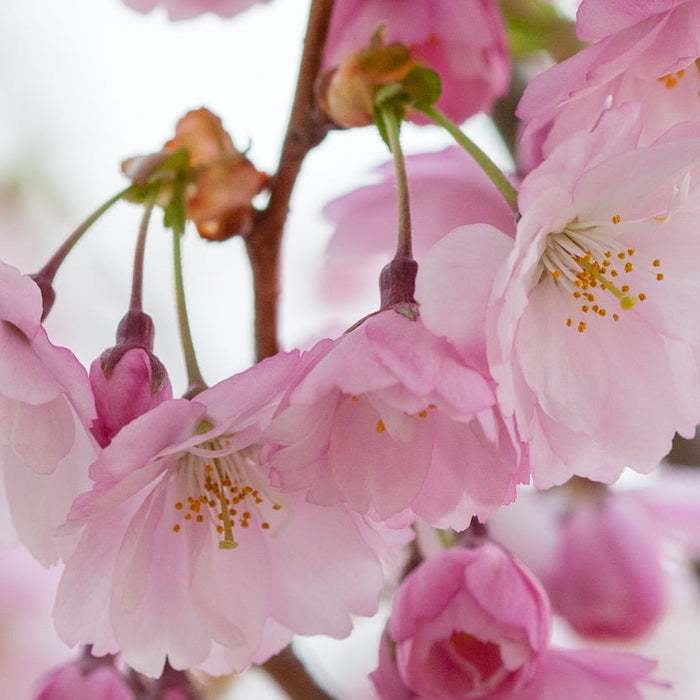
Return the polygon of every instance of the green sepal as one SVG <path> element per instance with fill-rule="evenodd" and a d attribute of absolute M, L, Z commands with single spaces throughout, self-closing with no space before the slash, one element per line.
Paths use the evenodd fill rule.
<path fill-rule="evenodd" d="M 187 182 L 185 177 L 179 176 L 172 184 L 172 189 L 168 203 L 163 208 L 163 224 L 165 228 L 170 228 L 180 235 L 184 233 L 186 220 L 185 190 Z"/>
<path fill-rule="evenodd" d="M 416 66 L 405 77 L 402 82 L 404 89 L 410 97 L 410 104 L 417 107 L 424 106 L 433 106 L 441 96 L 442 88 L 441 78 L 437 72 L 425 66 Z"/>

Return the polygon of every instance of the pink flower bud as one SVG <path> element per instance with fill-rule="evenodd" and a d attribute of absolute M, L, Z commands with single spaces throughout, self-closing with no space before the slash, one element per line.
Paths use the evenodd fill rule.
<path fill-rule="evenodd" d="M 172 389 L 164 367 L 154 355 L 143 347 L 129 347 L 111 364 L 116 352 L 125 348 L 116 345 L 93 362 L 90 369 L 90 381 L 94 394 L 98 416 L 93 423 L 92 430 L 94 437 L 103 447 L 109 444 L 114 436 L 126 425 L 139 416 L 155 407 L 164 401 L 172 398 Z"/>
<path fill-rule="evenodd" d="M 515 692 L 528 683 L 547 647 L 550 630 L 550 610 L 547 598 L 539 583 L 524 567 L 498 546 L 487 543 L 472 549 L 450 549 L 424 562 L 405 579 L 396 593 L 387 631 L 388 636 L 378 669 L 371 676 L 382 697 L 397 700 L 419 697 L 434 700 L 455 700 L 463 698 L 482 698 Z M 407 689 L 405 694 L 400 692 L 401 684 Z"/>
<path fill-rule="evenodd" d="M 118 670 L 111 665 L 94 660 L 97 664 L 88 669 L 84 668 L 84 658 L 80 660 L 58 668 L 49 674 L 42 688 L 36 696 L 34 700 L 135 700 L 134 694 L 120 674 Z"/>
<path fill-rule="evenodd" d="M 656 624 L 664 611 L 666 602 L 666 586 L 658 534 L 644 512 L 618 496 L 612 494 L 599 500 L 579 502 L 563 523 L 554 568 L 544 581 L 555 611 L 565 617 L 578 633 L 590 637 L 628 639 L 643 635 Z"/>

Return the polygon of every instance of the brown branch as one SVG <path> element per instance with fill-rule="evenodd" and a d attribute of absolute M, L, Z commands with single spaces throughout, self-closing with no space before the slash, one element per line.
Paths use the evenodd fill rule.
<path fill-rule="evenodd" d="M 271 179 L 269 205 L 258 215 L 253 230 L 246 239 L 246 247 L 252 271 L 255 300 L 255 335 L 256 357 L 258 361 L 276 353 L 279 349 L 277 336 L 281 241 L 283 229 L 288 215 L 290 198 L 303 161 L 309 151 L 321 142 L 332 126 L 319 109 L 314 95 L 314 85 L 320 70 L 322 54 L 330 22 L 333 0 L 312 0 L 293 105 L 276 173 Z"/>
<path fill-rule="evenodd" d="M 277 683 L 287 694 L 293 700 L 334 700 L 332 696 L 319 687 L 303 665 L 294 654 L 290 647 L 288 647 L 264 663 L 262 667 Z"/>

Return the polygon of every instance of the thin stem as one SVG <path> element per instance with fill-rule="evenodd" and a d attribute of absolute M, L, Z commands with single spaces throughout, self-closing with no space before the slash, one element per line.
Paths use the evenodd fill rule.
<path fill-rule="evenodd" d="M 333 700 L 333 697 L 320 688 L 294 653 L 290 647 L 286 647 L 281 652 L 264 663 L 262 667 L 277 683 L 292 700 Z"/>
<path fill-rule="evenodd" d="M 272 355 L 279 350 L 277 337 L 280 254 L 283 228 L 288 215 L 290 198 L 304 159 L 310 150 L 322 142 L 332 125 L 320 110 L 315 99 L 314 85 L 320 70 L 322 53 L 330 22 L 333 0 L 312 0 L 303 51 L 292 109 L 276 173 L 272 178 L 270 186 L 270 199 L 267 208 L 259 214 L 252 231 L 245 240 L 252 272 L 255 298 L 255 343 L 257 361 Z"/>
<path fill-rule="evenodd" d="M 181 233 L 176 227 L 173 231 L 173 250 L 176 298 L 179 326 L 188 379 L 188 388 L 185 394 L 185 398 L 191 398 L 207 387 L 202 377 L 197 361 L 189 323 L 186 304 L 182 266 Z"/>
<path fill-rule="evenodd" d="M 400 143 L 400 123 L 395 113 L 390 109 L 381 109 L 380 111 L 393 159 L 394 164 L 398 204 L 398 233 L 396 257 L 412 258 L 412 237 L 408 186 L 404 155 Z"/>
<path fill-rule="evenodd" d="M 116 203 L 136 187 L 132 184 L 120 191 L 97 209 L 75 229 L 67 239 L 61 245 L 49 260 L 33 277 L 40 278 L 50 285 L 57 271 L 67 256 L 89 228 L 107 211 Z"/>
<path fill-rule="evenodd" d="M 130 306 L 130 310 L 142 311 L 142 295 L 144 263 L 146 239 L 150 220 L 158 194 L 158 188 L 154 188 L 147 198 L 144 204 L 144 211 L 139 229 L 134 259 L 132 283 Z"/>
<path fill-rule="evenodd" d="M 432 106 L 421 105 L 417 107 L 432 120 L 451 134 L 458 144 L 470 154 L 494 184 L 506 200 L 515 214 L 519 214 L 517 202 L 517 191 L 494 162 L 470 139 L 462 132 L 458 125 L 441 112 Z"/>

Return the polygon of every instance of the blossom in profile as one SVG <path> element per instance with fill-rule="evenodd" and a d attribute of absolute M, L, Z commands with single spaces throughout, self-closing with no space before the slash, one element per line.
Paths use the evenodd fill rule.
<path fill-rule="evenodd" d="M 455 121 L 461 122 L 479 111 L 488 111 L 496 98 L 505 93 L 509 82 L 510 70 L 503 23 L 496 4 L 488 0 L 373 0 L 336 0 L 323 59 L 323 71 L 330 71 L 341 64 L 351 54 L 366 46 L 377 29 L 384 25 L 384 38 L 387 43 L 399 43 L 409 48 L 412 59 L 438 72 L 442 82 L 442 94 L 437 106 Z"/>
<path fill-rule="evenodd" d="M 642 113 L 640 145 L 647 146 L 675 124 L 700 121 L 700 105 L 697 96 L 700 89 L 700 74 L 697 63 L 700 56 L 700 40 L 695 29 L 700 21 L 700 5 L 692 0 L 669 0 L 662 2 L 630 2 L 599 0 L 582 0 L 577 16 L 577 30 L 580 38 L 595 43 L 537 76 L 530 82 L 517 109 L 517 114 L 525 123 L 522 141 L 534 164 L 549 154 L 573 132 L 582 129 L 591 131 L 605 109 L 633 101 L 640 103 Z"/>
<path fill-rule="evenodd" d="M 700 162 L 699 138 L 669 138 L 646 148 L 637 148 L 640 126 L 638 106 L 631 104 L 605 114 L 593 133 L 578 132 L 523 181 L 519 195 L 520 219 L 513 248 L 494 246 L 499 233 L 472 226 L 453 232 L 436 246 L 445 265 L 434 265 L 431 274 L 416 289 L 427 326 L 454 339 L 458 346 L 474 335 L 475 304 L 488 303 L 486 331 L 489 370 L 498 386 L 499 405 L 506 416 L 514 416 L 519 436 L 527 445 L 534 484 L 541 489 L 562 483 L 575 474 L 610 484 L 627 467 L 649 473 L 669 450 L 675 431 L 690 437 L 700 416 L 696 354 L 700 338 L 697 296 L 700 290 L 694 264 L 700 252 L 696 223 L 698 200 L 694 174 Z M 497 278 L 486 281 L 487 292 L 474 292 L 472 273 L 481 281 L 486 257 Z M 418 292 L 425 287 L 435 298 L 423 298 Z M 450 304 L 439 304 L 443 295 Z"/>
<path fill-rule="evenodd" d="M 629 500 L 611 493 L 595 498 L 585 498 L 574 505 L 569 512 L 562 514 L 557 534 L 557 546 L 545 583 L 554 611 L 564 617 L 578 634 L 588 638 L 605 639 L 632 639 L 643 636 L 655 627 L 665 612 L 667 596 L 667 576 L 662 565 L 661 537 L 657 526 L 642 509 Z"/>
<path fill-rule="evenodd" d="M 148 13 L 161 6 L 167 11 L 168 17 L 171 21 L 191 19 L 206 13 L 212 13 L 225 18 L 230 18 L 248 9 L 256 4 L 269 2 L 271 0 L 123 0 L 126 5 L 133 9 L 143 13 Z"/>
<path fill-rule="evenodd" d="M 529 476 L 517 443 L 495 408 L 492 387 L 474 366 L 464 361 L 444 338 L 439 338 L 424 327 L 419 318 L 414 321 L 391 309 L 374 314 L 338 339 L 321 341 L 304 356 L 301 365 L 266 434 L 271 446 L 267 458 L 283 491 L 304 491 L 311 502 L 322 504 L 344 503 L 360 514 L 386 519 L 408 510 L 435 526 L 465 529 L 474 515 L 484 519 L 499 506 L 515 498 L 515 485 Z"/>
<path fill-rule="evenodd" d="M 86 371 L 70 350 L 52 345 L 41 323 L 42 307 L 41 294 L 36 284 L 13 267 L 0 261 L 0 448 L 0 457 L 9 509 L 17 537 L 43 565 L 48 565 L 56 561 L 60 552 L 53 532 L 65 519 L 74 498 L 89 486 L 88 468 L 98 450 L 88 431 L 95 414 L 94 403 Z"/>
<path fill-rule="evenodd" d="M 382 581 L 381 565 L 370 543 L 378 537 L 344 508 L 320 508 L 272 487 L 257 459 L 261 432 L 299 359 L 294 353 L 276 356 L 197 395 L 193 400 L 171 399 L 127 424 L 113 439 L 90 469 L 95 486 L 76 500 L 65 531 L 80 530 L 80 539 L 59 584 L 55 614 L 57 629 L 66 643 L 90 643 L 96 656 L 119 651 L 131 667 L 150 676 L 159 676 L 167 660 L 175 670 L 196 667 L 216 674 L 242 670 L 252 662 L 262 662 L 290 641 L 292 633 L 344 636 L 352 629 L 350 614 L 374 614 Z"/>
<path fill-rule="evenodd" d="M 488 700 L 550 700 L 565 697 L 575 700 L 588 700 L 593 697 L 642 700 L 638 685 L 648 681 L 656 662 L 631 654 L 591 651 L 566 651 L 549 648 L 551 613 L 547 597 L 537 579 L 520 563 L 497 545 L 486 542 L 467 548 L 450 548 L 426 560 L 407 576 L 396 591 L 379 658 L 379 667 L 371 676 L 382 700 L 462 700 L 469 698 Z"/>

